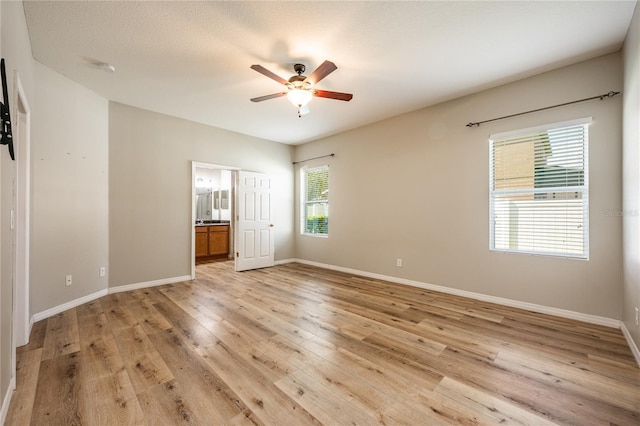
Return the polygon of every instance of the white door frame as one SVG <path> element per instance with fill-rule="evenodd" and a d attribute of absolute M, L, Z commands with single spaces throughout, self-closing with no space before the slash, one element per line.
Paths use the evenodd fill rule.
<path fill-rule="evenodd" d="M 195 262 L 195 232 L 196 210 L 196 168 L 216 169 L 234 171 L 240 170 L 240 168 L 235 167 L 202 162 L 192 161 L 192 198 L 191 221 L 190 225 L 191 245 L 191 279 L 195 279 L 196 275 Z M 233 235 L 234 220 L 232 216 L 230 223 L 230 235 Z M 230 199 L 230 205 L 234 206 L 233 199 Z M 234 253 L 234 247 L 230 247 L 230 252 Z M 235 193 L 235 187 L 231 192 L 233 197 Z M 232 181 L 232 187 L 235 185 Z"/>
<path fill-rule="evenodd" d="M 16 231 L 14 293 L 14 349 L 28 343 L 31 326 L 29 301 L 30 295 L 29 279 L 30 255 L 30 143 L 31 111 L 18 72 L 14 70 L 14 92 L 13 101 L 14 109 L 12 119 L 14 141 L 16 145 L 16 182 L 15 186 L 16 202 L 16 224 Z"/>

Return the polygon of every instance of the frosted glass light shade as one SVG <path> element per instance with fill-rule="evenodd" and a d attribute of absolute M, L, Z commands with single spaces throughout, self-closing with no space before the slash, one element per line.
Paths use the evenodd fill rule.
<path fill-rule="evenodd" d="M 291 89 L 287 94 L 288 99 L 292 102 L 293 105 L 299 108 L 303 107 L 310 101 L 312 97 L 312 93 L 308 90 L 298 89 Z"/>

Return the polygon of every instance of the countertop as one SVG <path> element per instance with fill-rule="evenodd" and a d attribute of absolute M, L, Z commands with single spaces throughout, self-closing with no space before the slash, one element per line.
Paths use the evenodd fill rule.
<path fill-rule="evenodd" d="M 229 221 L 206 221 L 203 223 L 196 223 L 195 225 L 196 227 L 205 226 L 217 226 L 228 225 L 230 224 Z"/>

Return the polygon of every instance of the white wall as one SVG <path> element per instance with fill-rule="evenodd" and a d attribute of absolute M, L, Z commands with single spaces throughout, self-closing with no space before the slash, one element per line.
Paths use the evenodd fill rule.
<path fill-rule="evenodd" d="M 110 108 L 109 172 L 110 178 L 109 209 L 110 231 L 110 287 L 115 287 L 190 276 L 191 272 L 192 198 L 192 161 L 242 168 L 246 170 L 265 173 L 271 176 L 274 189 L 273 199 L 275 232 L 275 256 L 277 260 L 293 258 L 293 184 L 292 147 L 116 103 L 112 101 Z"/>
<path fill-rule="evenodd" d="M 99 267 L 108 265 L 108 104 L 107 100 L 36 61 L 36 89 L 32 136 L 32 206 L 31 281 L 31 313 L 36 314 L 65 303 L 107 289 L 108 276 L 99 277 Z M 72 275 L 73 285 L 65 286 L 65 275 Z"/>
<path fill-rule="evenodd" d="M 640 328 L 636 326 L 634 308 L 640 308 L 640 6 L 636 5 L 632 22 L 623 49 L 624 59 L 623 160 L 623 240 L 624 244 L 623 257 L 624 284 L 623 297 L 623 313 L 622 318 L 637 347 L 640 347 Z"/>
<path fill-rule="evenodd" d="M 623 89 L 621 55 L 616 53 L 410 113 L 297 147 L 295 153 L 296 160 L 334 153 L 334 158 L 305 163 L 310 166 L 325 163 L 330 164 L 330 234 L 328 238 L 301 236 L 296 224 L 296 256 L 306 260 L 488 295 L 615 319 L 621 318 L 622 279 L 621 218 L 607 215 L 606 210 L 621 210 L 621 97 L 584 103 L 486 124 L 478 128 L 467 128 L 465 124 Z M 590 260 L 586 261 L 489 252 L 488 159 L 488 134 L 579 118 L 593 116 L 590 132 Z M 403 258 L 403 267 L 396 267 L 396 258 Z"/>

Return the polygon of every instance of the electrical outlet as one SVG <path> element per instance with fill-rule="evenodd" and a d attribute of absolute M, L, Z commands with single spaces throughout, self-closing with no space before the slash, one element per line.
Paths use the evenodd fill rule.
<path fill-rule="evenodd" d="M 401 258 L 397 258 L 396 262 L 396 266 L 398 267 L 402 267 L 402 260 Z"/>
<path fill-rule="evenodd" d="M 639 311 L 638 307 L 635 307 L 635 322 L 636 326 L 640 326 L 640 321 L 639 323 L 640 318 L 639 317 Z"/>
<path fill-rule="evenodd" d="M 99 271 L 99 275 L 100 277 L 104 277 L 106 274 L 106 268 L 104 267 L 100 267 Z"/>
<path fill-rule="evenodd" d="M 66 275 L 65 281 L 65 285 L 67 286 L 71 286 L 72 284 L 72 275 Z"/>

